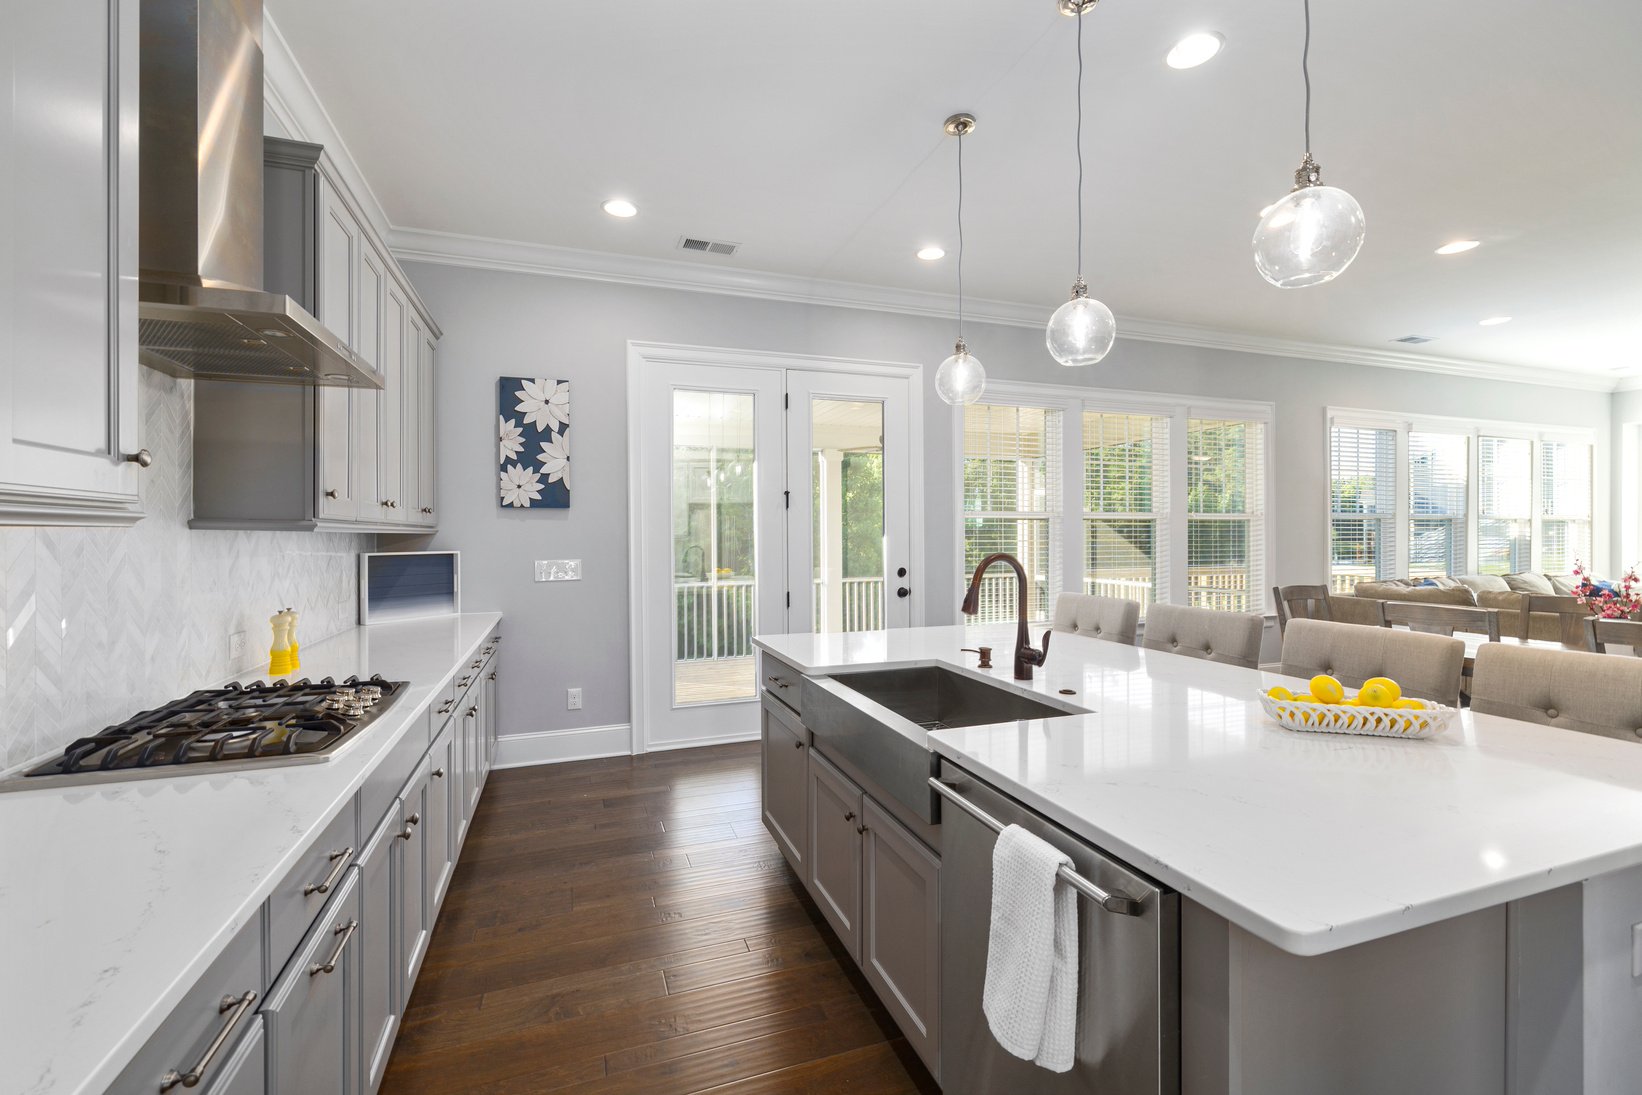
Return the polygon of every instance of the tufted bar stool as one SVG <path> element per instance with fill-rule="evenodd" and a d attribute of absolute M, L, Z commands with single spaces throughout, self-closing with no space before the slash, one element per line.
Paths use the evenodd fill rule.
<path fill-rule="evenodd" d="M 1464 642 L 1457 638 L 1414 632 L 1297 618 L 1291 620 L 1282 638 L 1281 673 L 1306 680 L 1321 673 L 1333 676 L 1350 688 L 1360 687 L 1370 677 L 1385 676 L 1397 681 L 1406 695 L 1451 705 L 1458 705 L 1465 654 Z"/>
<path fill-rule="evenodd" d="M 1264 627 L 1264 619 L 1258 614 L 1226 612 L 1174 605 L 1153 605 L 1148 614 L 1142 648 L 1257 669 Z"/>
<path fill-rule="evenodd" d="M 1059 632 L 1069 633 L 1131 645 L 1135 644 L 1139 615 L 1139 602 L 1087 594 L 1061 593 L 1056 599 L 1052 630 Z"/>
<path fill-rule="evenodd" d="M 1484 645 L 1476 654 L 1471 706 L 1474 711 L 1580 732 L 1642 743 L 1642 660 L 1500 643 Z"/>

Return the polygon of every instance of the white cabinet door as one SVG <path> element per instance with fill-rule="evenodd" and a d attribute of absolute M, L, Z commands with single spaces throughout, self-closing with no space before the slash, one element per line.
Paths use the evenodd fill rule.
<path fill-rule="evenodd" d="M 397 909 L 400 927 L 399 946 L 399 962 L 402 1009 L 408 999 L 430 941 L 432 924 L 426 889 L 427 873 L 425 827 L 428 817 L 427 798 L 431 781 L 430 760 L 424 759 L 415 778 L 404 796 L 402 825 L 397 837 L 402 844 L 398 861 Z"/>
<path fill-rule="evenodd" d="M 418 439 L 418 513 L 423 524 L 430 526 L 436 525 L 435 464 L 435 415 L 434 370 L 435 339 L 425 331 L 419 345 L 417 358 L 418 370 L 417 385 L 419 396 L 417 435 Z"/>
<path fill-rule="evenodd" d="M 381 354 L 376 366 L 383 379 L 383 390 L 375 395 L 378 408 L 377 460 L 378 520 L 395 524 L 407 520 L 404 491 L 403 420 L 406 377 L 404 354 L 404 303 L 397 291 L 390 287 L 385 276 L 377 270 L 378 291 L 383 293 Z M 367 265 L 375 258 L 372 252 Z"/>
<path fill-rule="evenodd" d="M 359 348 L 356 322 L 363 237 L 358 224 L 333 187 L 320 184 L 320 224 L 318 236 L 318 274 L 316 318 L 352 348 Z M 375 515 L 365 507 L 375 498 L 360 494 L 365 484 L 357 460 L 359 421 L 363 408 L 353 391 L 345 388 L 325 387 L 318 391 L 319 483 L 318 513 L 322 518 L 348 520 Z"/>
<path fill-rule="evenodd" d="M 389 313 L 398 317 L 398 339 L 400 370 L 399 422 L 397 456 L 399 463 L 398 507 L 394 515 L 395 520 L 411 525 L 426 524 L 420 509 L 419 464 L 420 442 L 420 424 L 419 345 L 411 328 L 411 311 L 404 293 L 395 285 L 389 284 Z"/>
<path fill-rule="evenodd" d="M 430 748 L 430 776 L 425 797 L 425 811 L 422 826 L 426 848 L 426 879 L 428 919 L 430 930 L 442 905 L 454 872 L 455 860 L 454 834 L 451 823 L 453 795 L 452 788 L 460 785 L 459 770 L 455 757 L 453 724 L 448 720 Z"/>
<path fill-rule="evenodd" d="M 61 0 L 47 4 L 7 4 L 0 41 L 0 523 L 128 524 L 138 519 L 136 490 L 140 469 L 122 458 L 137 451 L 137 77 L 137 0 Z"/>

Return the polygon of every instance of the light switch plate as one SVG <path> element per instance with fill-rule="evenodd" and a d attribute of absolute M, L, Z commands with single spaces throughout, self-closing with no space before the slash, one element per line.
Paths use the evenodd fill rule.
<path fill-rule="evenodd" d="M 580 559 L 570 559 L 566 560 L 535 560 L 534 581 L 540 582 L 581 580 L 582 574 L 582 564 Z"/>

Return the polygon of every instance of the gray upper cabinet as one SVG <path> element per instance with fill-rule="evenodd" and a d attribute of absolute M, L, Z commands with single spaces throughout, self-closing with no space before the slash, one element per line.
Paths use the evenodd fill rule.
<path fill-rule="evenodd" d="M 196 382 L 195 528 L 395 530 L 432 527 L 432 347 L 438 332 L 409 283 L 361 217 L 320 146 L 267 137 L 264 150 L 264 224 L 265 288 L 290 295 L 366 361 L 382 380 L 382 389 L 298 388 L 211 382 Z"/>
<path fill-rule="evenodd" d="M 0 45 L 0 239 L 0 524 L 130 524 L 141 517 L 137 495 L 139 439 L 137 329 L 138 0 L 57 0 L 47 4 L 7 5 Z"/>

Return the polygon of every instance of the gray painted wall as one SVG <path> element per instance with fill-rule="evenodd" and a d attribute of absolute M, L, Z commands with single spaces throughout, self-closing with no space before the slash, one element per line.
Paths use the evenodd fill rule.
<path fill-rule="evenodd" d="M 0 527 L 0 769 L 15 766 L 145 710 L 236 674 L 251 678 L 264 671 L 271 636 L 267 618 L 286 605 L 299 609 L 299 641 L 308 645 L 355 624 L 358 551 L 369 550 L 373 537 L 335 533 L 192 531 L 193 383 L 140 369 L 141 441 L 156 457 L 138 486 L 145 517 L 131 529 Z M 228 637 L 237 630 L 247 635 L 246 657 L 230 660 Z"/>
<path fill-rule="evenodd" d="M 1613 467 L 1612 488 L 1614 524 L 1615 570 L 1642 563 L 1642 390 L 1616 393 L 1613 398 L 1612 431 Z"/>
<path fill-rule="evenodd" d="M 431 546 L 463 551 L 464 606 L 506 612 L 505 733 L 623 724 L 628 721 L 626 344 L 631 340 L 909 362 L 934 364 L 951 351 L 953 325 L 936 319 L 412 262 L 405 268 L 445 330 L 437 365 L 440 531 Z M 1064 370 L 1048 357 L 1037 329 L 972 326 L 968 342 L 995 378 L 1275 402 L 1275 576 L 1285 583 L 1322 581 L 1326 573 L 1324 408 L 1330 405 L 1599 428 L 1598 463 L 1608 462 L 1610 395 L 1122 340 L 1104 362 L 1088 370 Z M 573 504 L 568 511 L 503 512 L 497 505 L 494 480 L 495 379 L 502 374 L 567 378 L 573 383 Z M 930 623 L 950 622 L 956 614 L 955 517 L 950 483 L 953 412 L 924 383 L 927 552 L 921 583 Z M 533 559 L 582 558 L 582 582 L 538 584 L 530 579 Z M 565 711 L 564 688 L 584 688 L 584 710 Z"/>

